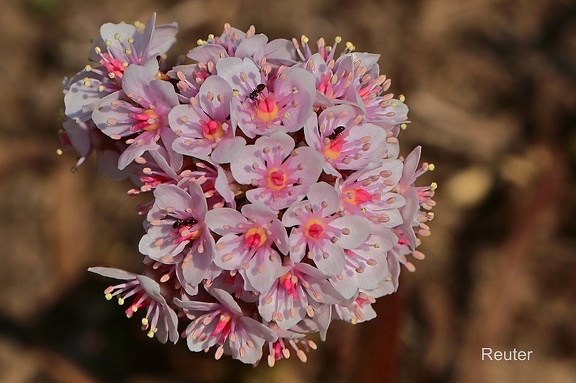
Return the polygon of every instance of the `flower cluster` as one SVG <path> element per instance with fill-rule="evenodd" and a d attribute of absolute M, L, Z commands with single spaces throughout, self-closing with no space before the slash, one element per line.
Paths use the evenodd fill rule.
<path fill-rule="evenodd" d="M 378 54 L 358 53 L 349 42 L 338 56 L 339 36 L 331 47 L 321 38 L 314 54 L 307 38 L 270 40 L 250 27 L 246 33 L 225 24 L 223 34 L 202 40 L 186 56 L 193 61 L 166 68 L 166 52 L 175 40 L 177 24 L 155 25 L 155 15 L 145 24 L 105 24 L 93 44 L 89 59 L 95 62 L 64 82 L 65 120 L 62 142 L 80 155 L 74 170 L 94 152 L 101 172 L 116 178 L 131 178 L 136 186 L 128 194 L 149 193 L 151 200 L 137 208 L 146 217 L 139 247 L 145 265 L 141 275 L 106 267 L 93 267 L 90 271 L 122 281 L 105 290 L 106 298 L 129 304 L 126 314 L 130 317 L 138 310 L 146 311 L 141 325 L 148 335 L 164 342 L 185 338 L 191 351 L 214 349 L 217 360 L 225 353 L 245 363 L 256 364 L 265 355 L 270 366 L 294 352 L 304 362 L 308 350 L 317 346 L 306 335 L 317 332 L 323 341 L 333 319 L 357 323 L 375 318 L 372 302 L 397 290 L 401 263 L 411 272 L 415 268 L 406 256 L 422 259 L 424 254 L 416 250 L 422 236 L 428 236 L 435 185 L 415 186 L 416 179 L 434 166 L 420 162 L 420 146 L 405 157 L 399 155 L 398 133 L 406 127 L 408 109 L 402 96 L 395 98 L 388 91 L 391 81 L 379 73 Z"/>

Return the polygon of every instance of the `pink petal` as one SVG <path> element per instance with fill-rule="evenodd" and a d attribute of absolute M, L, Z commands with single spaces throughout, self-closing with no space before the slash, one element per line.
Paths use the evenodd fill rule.
<path fill-rule="evenodd" d="M 337 244 L 344 249 L 352 249 L 359 246 L 366 241 L 370 232 L 370 227 L 367 220 L 364 217 L 347 215 L 336 219 L 331 222 L 330 226 L 340 229 L 341 234 L 338 238 Z"/>
<path fill-rule="evenodd" d="M 307 196 L 309 201 L 314 205 L 320 207 L 324 204 L 326 205 L 323 211 L 323 215 L 326 216 L 330 215 L 337 211 L 339 208 L 340 203 L 339 199 L 338 194 L 334 187 L 325 182 L 319 182 L 312 185 L 310 188 Z"/>
<path fill-rule="evenodd" d="M 235 233 L 240 232 L 236 227 L 238 225 L 245 225 L 248 221 L 241 213 L 234 209 L 230 208 L 218 208 L 208 211 L 205 217 L 205 224 L 214 232 L 222 236 L 231 232 Z"/>

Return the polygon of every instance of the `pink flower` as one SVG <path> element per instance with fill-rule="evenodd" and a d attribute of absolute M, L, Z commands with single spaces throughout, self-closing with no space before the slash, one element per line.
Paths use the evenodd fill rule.
<path fill-rule="evenodd" d="M 336 37 L 335 42 L 332 46 L 327 46 L 324 38 L 320 38 L 317 42 L 318 55 L 327 63 L 329 63 L 333 61 L 336 53 L 338 45 L 341 41 L 341 37 Z M 292 42 L 296 50 L 297 55 L 300 60 L 305 61 L 309 59 L 314 55 L 312 52 L 308 43 L 309 39 L 307 36 L 303 35 L 299 43 L 297 39 L 293 38 Z M 353 46 L 351 43 L 347 43 L 345 48 L 341 55 L 343 56 L 349 53 L 353 50 Z"/>
<path fill-rule="evenodd" d="M 229 171 L 224 170 L 221 166 L 207 159 L 195 161 L 191 167 L 180 173 L 181 180 L 177 184 L 184 189 L 188 183 L 193 182 L 200 185 L 208 202 L 210 208 L 216 208 L 224 206 L 226 204 L 231 207 L 235 207 L 234 193 L 229 176 Z"/>
<path fill-rule="evenodd" d="M 323 169 L 326 173 L 340 177 L 340 170 L 357 170 L 362 169 L 372 162 L 379 162 L 384 156 L 386 152 L 386 136 L 380 127 L 363 122 L 363 116 L 353 107 L 349 105 L 338 105 L 324 110 L 317 119 L 309 119 L 305 126 L 306 142 L 324 156 L 325 161 Z"/>
<path fill-rule="evenodd" d="M 160 342 L 165 343 L 168 339 L 175 344 L 178 339 L 178 329 L 177 331 L 178 318 L 175 312 L 167 303 L 161 292 L 159 284 L 148 276 L 135 274 L 118 269 L 102 267 L 92 267 L 87 270 L 101 275 L 126 281 L 126 282 L 113 286 L 108 287 L 105 291 L 105 295 L 107 300 L 117 297 L 118 303 L 122 306 L 126 300 L 133 297 L 132 304 L 125 310 L 127 317 L 131 318 L 136 311 L 146 307 L 146 314 L 142 321 L 142 328 L 150 338 L 156 336 Z"/>
<path fill-rule="evenodd" d="M 416 179 L 429 170 L 433 170 L 434 166 L 425 162 L 418 168 L 420 159 L 421 147 L 417 146 L 405 159 L 401 178 L 398 183 L 398 188 L 406 200 L 406 204 L 400 210 L 402 218 L 402 223 L 393 229 L 395 233 L 400 239 L 394 247 L 391 252 L 399 263 L 404 265 L 410 271 L 415 271 L 415 266 L 407 260 L 406 256 L 411 255 L 416 259 L 421 260 L 425 257 L 423 253 L 415 249 L 419 244 L 419 240 L 416 236 L 426 236 L 430 235 L 430 230 L 426 222 L 432 220 L 434 216 L 430 211 L 435 204 L 433 198 L 436 187 L 435 182 L 428 186 L 415 186 Z M 413 228 L 418 228 L 417 232 Z M 395 281 L 397 284 L 397 275 Z"/>
<path fill-rule="evenodd" d="M 254 145 L 248 145 L 239 152 L 238 160 L 230 164 L 233 178 L 241 184 L 250 185 L 254 187 L 246 192 L 247 199 L 252 202 L 261 202 L 275 210 L 280 210 L 286 208 L 296 201 L 301 200 L 307 193 L 311 185 L 317 181 L 322 169 L 322 157 L 312 149 L 307 147 L 301 147 L 294 149 L 295 143 L 291 137 L 284 133 L 275 133 L 268 137 L 264 136 L 257 139 Z"/>
<path fill-rule="evenodd" d="M 370 320 L 376 318 L 376 313 L 371 304 L 376 302 L 375 298 L 361 292 L 356 295 L 356 297 L 347 303 L 335 305 L 333 309 L 335 317 L 341 320 L 355 324 Z"/>
<path fill-rule="evenodd" d="M 282 223 L 287 227 L 293 227 L 290 233 L 290 257 L 293 262 L 300 262 L 305 255 L 312 259 L 318 268 L 329 276 L 339 275 L 345 267 L 345 256 L 344 249 L 353 249 L 362 244 L 368 236 L 370 231 L 367 221 L 361 217 L 340 214 L 339 208 L 340 204 L 337 192 L 333 187 L 324 182 L 314 184 L 310 188 L 306 200 L 295 203 L 283 214 Z"/>
<path fill-rule="evenodd" d="M 292 263 L 282 268 L 283 274 L 275 280 L 271 288 L 260 296 L 259 313 L 266 322 L 274 322 L 283 330 L 291 329 L 307 315 L 312 318 L 315 314 L 315 305 L 320 304 L 328 305 L 337 303 L 343 298 L 327 280 L 327 275 L 310 265 L 303 263 Z"/>
<path fill-rule="evenodd" d="M 235 298 L 244 302 L 258 302 L 258 294 L 252 291 L 246 290 L 244 278 L 235 270 L 230 271 L 223 271 L 213 280 L 209 281 L 205 281 L 205 287 L 211 289 L 216 288 L 221 289 L 227 292 Z"/>
<path fill-rule="evenodd" d="M 175 299 L 175 304 L 182 308 L 191 322 L 183 333 L 187 340 L 188 346 L 191 351 L 205 351 L 212 347 L 217 346 L 215 358 L 219 359 L 224 353 L 231 354 L 233 358 L 246 363 L 254 364 L 262 357 L 262 347 L 266 341 L 272 342 L 277 339 L 276 333 L 261 323 L 245 315 L 240 307 L 226 291 L 214 288 L 208 290 L 209 294 L 216 299 L 217 303 L 209 303 L 202 301 L 186 301 Z"/>
<path fill-rule="evenodd" d="M 94 40 L 90 56 L 91 60 L 101 65 L 94 67 L 88 65 L 70 80 L 65 97 L 65 114 L 69 117 L 78 121 L 85 121 L 91 118 L 91 114 L 102 98 L 122 89 L 122 78 L 127 67 L 132 64 L 148 66 L 155 73 L 158 69 L 157 56 L 163 56 L 174 42 L 177 29 L 176 23 L 155 26 L 156 15 L 155 12 L 145 26 L 141 22 L 138 27 L 124 23 L 117 24 L 107 23 L 101 27 L 101 38 Z"/>
<path fill-rule="evenodd" d="M 174 41 L 175 24 L 155 27 L 155 14 L 146 25 L 104 24 L 91 56 L 99 65 L 86 68 L 64 82 L 66 120 L 61 138 L 64 146 L 78 151 L 78 167 L 94 150 L 107 173 L 115 177 L 133 173 L 131 195 L 150 192 L 151 198 L 137 206 L 138 214 L 147 215 L 139 248 L 144 257 L 144 276 L 106 268 L 91 268 L 93 272 L 123 280 L 105 290 L 107 299 L 132 300 L 127 316 L 142 308 L 148 310 L 142 323 L 149 335 L 176 342 L 178 318 L 185 323 L 184 337 L 191 352 L 216 348 L 216 360 L 226 353 L 245 363 L 259 364 L 265 347 L 269 366 L 293 353 L 303 362 L 307 351 L 317 346 L 305 337 L 317 333 L 323 342 L 333 319 L 358 323 L 376 316 L 372 305 L 378 298 L 397 291 L 401 264 L 413 272 L 414 266 L 406 257 L 421 259 L 425 256 L 417 249 L 423 236 L 429 235 L 435 185 L 417 186 L 417 179 L 434 166 L 420 162 L 420 146 L 406 157 L 401 157 L 398 135 L 408 121 L 404 96 L 389 94 L 390 80 L 380 73 L 377 54 L 357 53 L 349 41 L 338 53 L 339 36 L 331 47 L 322 39 L 317 40 L 317 53 L 312 52 L 307 38 L 269 40 L 265 34 L 256 34 L 253 25 L 245 32 L 226 24 L 220 36 L 209 35 L 186 55 L 195 62 L 164 68 L 164 53 Z"/>
<path fill-rule="evenodd" d="M 118 165 L 119 169 L 123 169 L 137 157 L 141 156 L 146 151 L 155 150 L 160 147 L 159 140 L 167 147 L 171 146 L 175 136 L 168 124 L 168 114 L 173 107 L 179 104 L 176 94 L 171 84 L 165 81 L 154 79 L 154 74 L 144 67 L 136 65 L 132 65 L 125 70 L 122 84 L 123 92 L 116 92 L 104 98 L 93 113 L 92 117 L 98 128 L 113 139 L 119 139 L 123 137 L 131 137 L 125 142 L 130 145 L 120 156 Z"/>
<path fill-rule="evenodd" d="M 232 90 L 226 81 L 216 76 L 211 76 L 203 83 L 197 96 L 191 100 L 190 104 L 176 106 L 170 112 L 168 118 L 172 129 L 178 137 L 173 141 L 172 148 L 178 153 L 195 157 L 202 158 L 210 156 L 215 163 L 228 163 L 233 161 L 237 158 L 239 150 L 245 145 L 245 140 L 241 137 L 236 137 L 230 125 L 230 102 L 232 95 Z"/>
<path fill-rule="evenodd" d="M 213 232 L 221 236 L 216 243 L 215 249 L 216 255 L 214 260 L 215 264 L 225 270 L 238 270 L 246 282 L 245 288 L 261 292 L 267 291 L 277 278 L 283 273 L 281 258 L 279 252 L 286 254 L 289 250 L 286 230 L 278 219 L 276 213 L 260 203 L 243 205 L 241 213 L 234 209 L 226 208 L 213 209 L 206 214 L 206 223 Z"/>
<path fill-rule="evenodd" d="M 142 238 L 139 245 L 140 252 L 154 260 L 163 264 L 180 264 L 183 279 L 180 283 L 197 286 L 205 277 L 214 258 L 214 240 L 205 224 L 205 216 L 208 209 L 205 197 L 199 185 L 195 183 L 190 183 L 187 191 L 175 185 L 167 184 L 158 186 L 154 191 L 155 202 L 147 217 L 148 227 L 147 233 Z"/>
<path fill-rule="evenodd" d="M 396 187 L 401 176 L 402 164 L 401 160 L 382 160 L 382 162 L 372 162 L 363 169 L 355 172 L 342 181 L 338 180 L 337 184 L 343 209 L 348 214 L 366 217 L 372 227 L 382 225 L 391 228 L 399 225 L 403 222 L 400 210 L 407 202 L 401 194 L 393 191 Z"/>
<path fill-rule="evenodd" d="M 311 349 L 316 350 L 317 346 L 315 342 L 306 338 L 304 334 L 288 330 L 283 330 L 279 328 L 274 328 L 279 338 L 275 341 L 268 342 L 268 350 L 269 354 L 267 358 L 268 364 L 272 368 L 277 361 L 284 358 L 288 359 L 291 355 L 291 349 L 295 352 L 298 358 L 303 362 L 307 362 L 307 357 L 306 353 Z"/>
<path fill-rule="evenodd" d="M 218 75 L 227 81 L 237 94 L 231 101 L 231 114 L 232 126 L 238 126 L 248 138 L 253 138 L 257 135 L 269 135 L 275 132 L 294 132 L 300 130 L 304 123 L 312 114 L 312 108 L 315 92 L 312 75 L 303 69 L 295 68 L 284 68 L 271 78 L 268 76 L 272 68 L 266 65 L 261 68 L 250 58 L 231 57 L 220 59 L 216 64 Z"/>
<path fill-rule="evenodd" d="M 133 195 L 154 190 L 158 186 L 164 184 L 176 184 L 180 178 L 178 173 L 182 167 L 182 156 L 171 156 L 172 152 L 169 152 L 163 148 L 159 148 L 158 150 L 145 153 L 143 156 L 135 159 L 135 168 L 134 172 L 138 175 L 141 186 L 137 189 L 131 189 L 128 193 Z"/>
<path fill-rule="evenodd" d="M 192 49 L 186 56 L 209 68 L 222 57 L 237 57 L 241 58 L 252 57 L 257 63 L 263 58 L 276 65 L 291 65 L 295 63 L 295 57 L 292 44 L 289 40 L 283 39 L 276 39 L 269 42 L 267 36 L 263 34 L 256 34 L 254 26 L 252 26 L 245 32 L 231 26 L 230 24 L 226 23 L 222 35 L 217 37 L 211 36 L 205 41 L 199 40 L 199 46 Z"/>
<path fill-rule="evenodd" d="M 345 249 L 346 260 L 344 270 L 339 274 L 330 278 L 329 280 L 338 292 L 342 295 L 344 299 L 350 299 L 361 290 L 368 290 L 375 289 L 386 280 L 391 281 L 392 277 L 388 267 L 387 255 L 394 245 L 397 239 L 391 231 L 383 227 L 379 227 L 378 234 L 371 234 L 366 241 L 355 249 Z"/>
<path fill-rule="evenodd" d="M 356 102 L 358 97 L 356 90 L 359 81 L 354 76 L 354 64 L 350 55 L 340 57 L 336 62 L 332 61 L 326 62 L 324 57 L 319 52 L 311 56 L 306 62 L 305 67 L 314 77 L 316 81 L 316 89 L 317 91 L 315 104 L 318 106 L 327 107 L 344 103 L 348 101 Z"/>
<path fill-rule="evenodd" d="M 177 32 L 178 28 L 176 23 L 167 24 L 155 26 L 156 15 L 154 12 L 151 17 L 145 25 L 139 22 L 134 25 L 123 23 L 116 24 L 110 23 L 106 23 L 100 28 L 101 39 L 98 39 L 93 42 L 93 51 L 90 57 L 93 61 L 98 62 L 105 66 L 108 72 L 117 75 L 109 77 L 121 77 L 128 64 L 144 65 L 151 60 L 157 61 L 158 56 L 163 56 L 173 44 L 176 40 L 175 35 Z"/>
<path fill-rule="evenodd" d="M 247 48 L 242 49 L 243 45 L 254 45 L 254 43 L 249 43 L 250 39 L 256 38 L 259 46 L 263 46 L 268 40 L 266 36 L 262 34 L 255 36 L 255 29 L 253 25 L 245 32 L 231 26 L 226 22 L 223 33 L 219 36 L 211 36 L 205 41 L 199 40 L 199 46 L 192 49 L 187 56 L 196 61 L 201 62 L 208 62 L 211 57 L 215 62 L 217 58 L 226 57 L 235 57 L 237 52 L 241 57 L 245 57 Z"/>

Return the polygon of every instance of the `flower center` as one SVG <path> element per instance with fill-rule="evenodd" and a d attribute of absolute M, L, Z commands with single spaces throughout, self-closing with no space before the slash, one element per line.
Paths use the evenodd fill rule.
<path fill-rule="evenodd" d="M 285 288 L 287 295 L 289 295 L 293 297 L 294 301 L 298 301 L 299 300 L 299 296 L 296 290 L 296 285 L 298 281 L 297 277 L 292 275 L 289 271 L 287 273 L 280 277 L 280 284 Z"/>
<path fill-rule="evenodd" d="M 287 178 L 286 174 L 284 170 L 279 168 L 272 168 L 268 173 L 266 178 L 268 187 L 274 191 L 278 191 L 285 187 L 286 185 Z"/>
<path fill-rule="evenodd" d="M 215 338 L 219 336 L 218 344 L 223 344 L 226 339 L 231 331 L 231 323 L 232 315 L 228 313 L 223 313 L 218 317 L 218 322 L 211 336 L 211 337 Z"/>
<path fill-rule="evenodd" d="M 329 142 L 325 147 L 323 151 L 324 155 L 327 159 L 334 160 L 340 156 L 343 147 L 344 141 L 342 136 L 338 136 L 333 139 L 332 138 Z"/>
<path fill-rule="evenodd" d="M 279 112 L 278 107 L 274 100 L 270 98 L 265 98 L 267 99 L 257 101 L 256 114 L 257 118 L 264 122 L 270 121 L 277 117 Z"/>
<path fill-rule="evenodd" d="M 197 220 L 192 217 L 181 219 L 176 219 L 173 224 L 172 227 L 175 231 L 177 238 L 175 239 L 175 243 L 180 243 L 184 241 L 191 241 L 199 238 L 202 234 L 201 229 L 197 225 Z"/>
<path fill-rule="evenodd" d="M 322 76 L 322 80 L 318 86 L 318 91 L 319 91 L 324 94 L 330 98 L 332 97 L 334 92 L 332 90 L 331 81 L 330 83 L 331 77 L 332 77 L 330 73 L 327 73 Z"/>
<path fill-rule="evenodd" d="M 148 131 L 153 131 L 159 129 L 161 126 L 162 119 L 156 112 L 151 109 L 148 109 L 138 114 L 134 113 L 130 116 L 138 121 L 138 122 L 132 126 L 131 131 L 137 131 L 141 130 Z"/>
<path fill-rule="evenodd" d="M 362 188 L 355 188 L 345 192 L 346 198 L 345 196 L 345 201 L 356 206 L 357 206 L 369 201 L 371 202 L 373 200 L 373 196 Z"/>
<path fill-rule="evenodd" d="M 151 301 L 149 297 L 146 295 L 144 291 L 140 290 L 135 295 L 133 302 L 125 311 L 125 313 L 128 318 L 131 318 L 133 315 L 138 309 L 149 305 Z"/>
<path fill-rule="evenodd" d="M 248 229 L 245 235 L 245 247 L 254 249 L 262 246 L 266 242 L 267 238 L 264 228 L 260 227 L 253 227 Z"/>
<path fill-rule="evenodd" d="M 311 239 L 320 239 L 324 232 L 324 225 L 320 220 L 316 219 L 311 219 L 306 223 L 304 232 L 307 237 Z"/>
<path fill-rule="evenodd" d="M 218 122 L 213 120 L 206 121 L 202 121 L 203 133 L 204 137 L 209 140 L 215 141 L 223 136 L 225 132 L 222 127 L 222 124 Z"/>
<path fill-rule="evenodd" d="M 113 74 L 116 78 L 121 79 L 126 68 L 126 66 L 119 60 L 113 57 L 109 53 L 105 53 L 101 55 L 102 59 L 100 60 L 100 64 L 104 66 L 108 72 Z"/>
<path fill-rule="evenodd" d="M 191 230 L 191 227 L 188 225 L 181 227 L 176 230 L 179 236 L 180 237 L 177 237 L 175 241 L 176 243 L 180 243 L 184 241 L 191 241 L 199 238 L 201 234 L 201 230 Z"/>

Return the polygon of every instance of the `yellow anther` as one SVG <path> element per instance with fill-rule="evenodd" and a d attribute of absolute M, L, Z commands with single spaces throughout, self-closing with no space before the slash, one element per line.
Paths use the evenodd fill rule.
<path fill-rule="evenodd" d="M 129 44 L 133 44 L 134 42 L 134 38 L 133 37 L 129 37 L 131 38 L 127 38 L 129 39 L 127 40 Z"/>
<path fill-rule="evenodd" d="M 115 77 L 116 77 L 114 73 L 110 72 L 108 75 L 109 78 L 111 79 L 115 79 Z"/>
<path fill-rule="evenodd" d="M 404 130 L 407 128 L 407 124 L 403 123 L 400 125 L 400 127 L 403 131 Z"/>
<path fill-rule="evenodd" d="M 346 47 L 349 51 L 353 51 L 355 48 L 355 46 L 349 41 L 347 42 L 346 43 Z"/>
<path fill-rule="evenodd" d="M 119 305 L 123 305 L 124 303 L 124 299 L 120 297 L 118 297 L 118 303 Z"/>
<path fill-rule="evenodd" d="M 91 83 L 89 79 L 88 78 L 84 78 L 83 81 L 83 85 L 87 87 L 90 87 Z"/>
<path fill-rule="evenodd" d="M 305 35 L 302 35 L 301 40 L 303 44 L 307 44 L 309 42 L 309 38 Z"/>
<path fill-rule="evenodd" d="M 215 36 L 213 34 L 209 34 L 208 37 L 209 40 L 214 40 Z"/>
<path fill-rule="evenodd" d="M 110 47 L 112 44 L 113 43 L 109 40 L 107 40 L 105 44 L 106 44 L 106 46 Z"/>
<path fill-rule="evenodd" d="M 87 64 L 85 67 L 85 71 L 91 71 L 92 69 L 91 65 Z"/>
<path fill-rule="evenodd" d="M 97 54 L 100 54 L 101 52 L 101 48 L 99 47 L 95 47 L 94 50 Z"/>
<path fill-rule="evenodd" d="M 431 162 L 428 166 L 428 170 L 430 171 L 434 171 L 435 169 L 435 165 L 432 163 Z"/>
<path fill-rule="evenodd" d="M 56 150 L 57 155 L 62 155 L 63 153 L 62 148 L 61 150 L 60 148 Z"/>
<path fill-rule="evenodd" d="M 135 21 L 134 24 L 134 25 L 139 32 L 141 33 L 143 32 L 145 28 L 145 24 L 139 21 Z"/>
<path fill-rule="evenodd" d="M 103 85 L 101 85 L 98 87 L 98 91 L 100 92 L 103 92 L 105 89 Z"/>
<path fill-rule="evenodd" d="M 129 63 L 130 62 L 122 62 L 122 66 L 125 68 L 128 67 Z"/>
<path fill-rule="evenodd" d="M 120 34 L 119 33 L 115 33 L 114 35 L 114 39 L 119 40 L 120 38 Z"/>
<path fill-rule="evenodd" d="M 149 330 L 151 331 L 148 331 L 147 335 L 149 338 L 153 338 L 155 333 L 153 330 Z"/>
<path fill-rule="evenodd" d="M 391 103 L 392 107 L 396 107 L 398 104 L 395 102 L 393 102 Z"/>
<path fill-rule="evenodd" d="M 437 189 L 438 186 L 436 182 L 432 182 L 430 185 L 430 189 L 433 191 Z"/>
<path fill-rule="evenodd" d="M 144 317 L 145 318 L 142 318 L 141 322 L 143 326 L 147 326 L 149 323 L 148 318 Z"/>
<path fill-rule="evenodd" d="M 197 45 L 200 46 L 205 45 L 207 42 L 205 40 L 199 39 L 197 41 Z"/>
<path fill-rule="evenodd" d="M 110 300 L 112 299 L 112 295 L 111 293 L 107 293 L 106 295 L 105 293 L 105 298 L 106 300 Z"/>
<path fill-rule="evenodd" d="M 352 318 L 350 321 L 350 323 L 354 325 L 358 323 L 358 320 L 356 318 Z"/>
<path fill-rule="evenodd" d="M 335 42 L 338 43 L 340 43 L 342 40 L 341 36 L 336 36 L 335 38 Z"/>
<path fill-rule="evenodd" d="M 399 101 L 403 102 L 404 103 L 406 99 L 407 98 L 403 95 L 400 95 L 399 97 Z"/>
<path fill-rule="evenodd" d="M 128 56 L 129 55 L 132 53 L 132 50 L 128 48 L 126 50 L 125 48 L 125 52 Z"/>
<path fill-rule="evenodd" d="M 235 97 L 239 95 L 239 93 L 240 93 L 238 89 L 233 89 L 232 93 Z"/>

